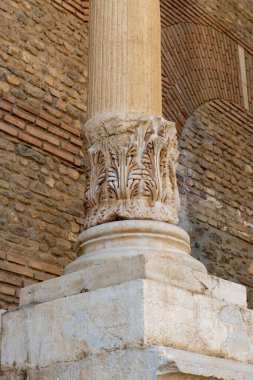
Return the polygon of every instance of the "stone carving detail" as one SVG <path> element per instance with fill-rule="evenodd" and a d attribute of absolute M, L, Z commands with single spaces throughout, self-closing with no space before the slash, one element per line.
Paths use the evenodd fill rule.
<path fill-rule="evenodd" d="M 85 229 L 102 223 L 125 219 L 147 219 L 163 221 L 175 224 L 179 222 L 177 215 L 180 205 L 176 176 L 176 169 L 178 156 L 176 132 L 174 123 L 169 122 L 160 117 L 143 117 L 114 115 L 102 120 L 90 120 L 85 126 L 83 135 L 84 141 L 84 159 L 86 178 L 86 184 L 84 204 L 85 208 Z"/>

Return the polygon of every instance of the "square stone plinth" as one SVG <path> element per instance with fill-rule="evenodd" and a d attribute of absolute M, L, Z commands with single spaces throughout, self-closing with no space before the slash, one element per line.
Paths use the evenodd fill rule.
<path fill-rule="evenodd" d="M 141 255 L 115 260 L 107 261 L 101 264 L 93 264 L 79 271 L 64 275 L 55 279 L 50 280 L 21 289 L 20 300 L 20 306 L 47 302 L 74 295 L 116 285 L 134 280 L 144 279 L 166 284 L 188 290 L 195 294 L 200 294 L 242 307 L 247 307 L 246 296 L 246 289 L 244 286 L 221 279 L 213 276 L 209 276 L 206 272 L 201 272 L 192 267 L 192 262 L 183 262 L 183 260 L 189 259 L 189 255 L 181 255 L 180 260 L 172 259 L 162 255 Z M 177 253 L 176 257 L 180 255 Z"/>
<path fill-rule="evenodd" d="M 132 352 L 133 349 L 142 350 L 155 346 L 160 346 L 172 348 L 183 351 L 216 358 L 221 358 L 237 365 L 246 365 L 247 371 L 251 371 L 253 380 L 253 312 L 244 307 L 204 294 L 194 293 L 181 288 L 149 280 L 136 280 L 39 304 L 24 306 L 17 311 L 5 313 L 2 317 L 1 363 L 3 371 L 10 371 L 14 368 L 20 371 L 35 370 L 62 364 L 78 362 L 82 360 L 92 360 L 99 356 L 114 352 Z M 245 375 L 244 377 L 220 377 L 226 379 L 251 379 Z M 126 379 L 138 380 L 138 377 L 126 377 Z M 214 372 L 210 375 L 219 378 Z M 100 379 L 110 379 L 105 376 Z M 93 376 L 86 379 L 93 380 Z"/>

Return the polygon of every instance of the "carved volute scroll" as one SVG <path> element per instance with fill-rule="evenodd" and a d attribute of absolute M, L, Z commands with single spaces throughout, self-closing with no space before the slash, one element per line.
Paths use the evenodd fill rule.
<path fill-rule="evenodd" d="M 162 117 L 150 116 L 110 114 L 103 117 L 92 119 L 86 123 L 83 134 L 84 144 L 84 162 L 86 178 L 86 184 L 84 204 L 85 210 L 85 229 L 100 224 L 117 220 L 132 219 L 146 219 L 162 221 L 174 224 L 178 223 L 177 215 L 180 205 L 179 197 L 176 179 L 176 169 L 178 156 L 176 132 L 174 123 L 166 121 Z"/>

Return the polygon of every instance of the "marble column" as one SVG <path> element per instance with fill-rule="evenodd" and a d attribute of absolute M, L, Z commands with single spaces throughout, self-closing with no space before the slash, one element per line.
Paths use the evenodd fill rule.
<path fill-rule="evenodd" d="M 205 268 L 190 258 L 181 257 L 190 252 L 189 237 L 184 231 L 177 227 L 180 203 L 176 178 L 176 171 L 178 155 L 175 123 L 162 118 L 161 61 L 161 38 L 160 5 L 158 0 L 92 0 L 90 12 L 89 88 L 88 101 L 88 119 L 83 130 L 83 145 L 86 185 L 84 201 L 85 211 L 85 220 L 84 231 L 80 236 L 77 243 L 81 257 L 66 267 L 65 273 L 69 273 L 99 262 L 138 256 L 142 253 L 156 255 L 167 252 L 171 259 L 181 261 L 203 272 Z"/>
<path fill-rule="evenodd" d="M 161 83 L 161 41 L 160 8 L 159 0 L 91 0 L 90 5 L 89 42 L 89 86 L 88 109 L 88 119 L 106 115 L 106 113 L 123 113 L 131 111 L 141 115 L 161 115 L 162 110 Z"/>
<path fill-rule="evenodd" d="M 177 147 L 175 125 L 162 119 L 161 60 L 161 36 L 159 0 L 95 0 L 91 2 L 90 21 L 89 91 L 88 100 L 88 121 L 84 128 L 84 148 L 87 183 L 85 194 L 85 229 L 100 224 L 117 220 L 132 219 L 162 220 L 171 223 L 177 223 L 177 214 L 179 202 L 175 173 L 177 154 Z"/>

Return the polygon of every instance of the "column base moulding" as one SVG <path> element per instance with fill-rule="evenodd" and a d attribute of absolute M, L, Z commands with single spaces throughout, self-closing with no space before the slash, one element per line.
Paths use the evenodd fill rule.
<path fill-rule="evenodd" d="M 207 275 L 206 268 L 198 261 L 190 256 L 190 240 L 188 234 L 178 226 L 156 221 L 127 220 L 103 224 L 89 229 L 80 234 L 77 241 L 80 256 L 65 268 L 65 275 L 58 278 L 23 288 L 20 294 L 20 306 L 47 302 L 73 295 L 115 285 L 134 280 L 150 280 L 174 286 L 200 294 L 209 295 L 236 305 L 245 307 L 246 303 L 246 295 L 244 287 L 212 276 Z"/>

